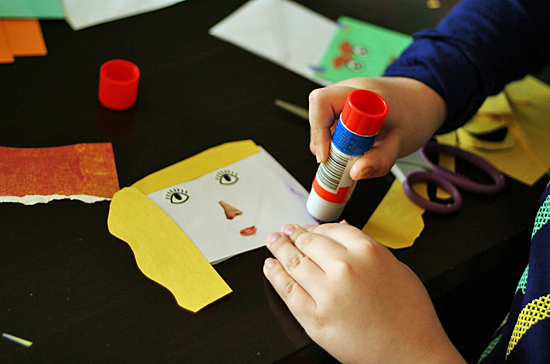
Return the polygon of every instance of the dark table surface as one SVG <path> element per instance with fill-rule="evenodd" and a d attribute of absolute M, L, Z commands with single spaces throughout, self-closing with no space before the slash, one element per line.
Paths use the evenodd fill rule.
<path fill-rule="evenodd" d="M 274 157 L 308 190 L 318 165 L 309 151 L 309 124 L 273 106 L 276 98 L 306 107 L 308 94 L 318 85 L 253 54 L 209 35 L 207 30 L 238 8 L 244 0 L 189 0 L 168 8 L 74 32 L 64 21 L 40 21 L 49 53 L 45 57 L 19 57 L 13 65 L 0 65 L 0 145 L 14 147 L 46 147 L 95 142 L 112 142 L 121 188 L 150 174 L 202 151 L 228 141 L 252 139 Z M 33 341 L 30 349 L 0 339 L 0 361 L 37 363 L 80 362 L 190 362 L 194 363 L 315 362 L 327 354 L 312 344 L 265 279 L 261 269 L 268 252 L 264 247 L 232 258 L 215 266 L 234 292 L 196 314 L 181 309 L 167 290 L 146 278 L 137 267 L 130 247 L 108 233 L 106 222 L 110 202 L 87 203 L 63 200 L 30 206 L 14 203 L 0 203 L 0 330 Z M 410 266 L 420 277 L 435 297 L 513 252 L 531 228 L 537 202 L 546 180 L 530 188 L 508 178 L 506 190 L 498 196 L 482 197 L 464 193 L 464 208 L 454 216 L 424 215 L 426 227 L 412 248 L 395 251 L 396 256 Z M 429 10 L 424 0 L 323 1 L 305 0 L 298 2 L 334 20 L 342 14 L 409 34 L 434 25 L 455 3 L 443 1 L 441 9 Z M 116 58 L 129 59 L 142 69 L 137 105 L 128 111 L 114 112 L 104 109 L 97 101 L 98 72 L 102 62 Z M 360 182 L 343 216 L 354 226 L 362 227 L 390 186 L 393 176 Z"/>

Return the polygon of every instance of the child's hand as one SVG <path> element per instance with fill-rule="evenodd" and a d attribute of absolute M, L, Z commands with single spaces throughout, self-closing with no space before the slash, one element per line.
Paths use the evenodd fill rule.
<path fill-rule="evenodd" d="M 442 98 L 432 89 L 420 82 L 412 79 L 393 77 L 383 77 L 381 78 L 356 78 L 345 80 L 330 86 L 312 91 L 309 97 L 309 115 L 311 127 L 311 140 L 310 147 L 312 152 L 317 158 L 318 162 L 326 161 L 335 124 L 350 92 L 356 89 L 367 89 L 377 93 L 385 99 L 389 107 L 389 111 L 386 119 L 371 151 L 356 161 L 351 171 L 351 177 L 357 180 L 365 178 L 382 176 L 388 173 L 397 159 L 405 156 L 415 151 L 427 142 L 444 121 L 446 112 L 446 105 Z"/>
<path fill-rule="evenodd" d="M 430 299 L 421 282 L 409 268 L 397 260 L 389 250 L 356 228 L 343 223 L 312 226 L 306 230 L 296 225 L 286 225 L 281 233 L 272 233 L 268 239 L 267 246 L 276 258 L 267 258 L 264 267 L 264 274 L 312 339 L 341 362 L 386 363 L 464 363 L 463 359 L 447 337 L 438 319 Z"/>

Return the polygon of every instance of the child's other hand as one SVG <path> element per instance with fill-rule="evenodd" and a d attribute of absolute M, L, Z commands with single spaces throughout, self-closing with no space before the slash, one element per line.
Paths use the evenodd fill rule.
<path fill-rule="evenodd" d="M 281 233 L 272 233 L 268 239 L 267 246 L 276 258 L 267 258 L 264 267 L 264 274 L 312 339 L 341 362 L 386 363 L 464 363 L 463 359 L 445 334 L 428 295 L 419 279 L 407 266 L 398 261 L 388 249 L 356 228 L 342 223 L 313 226 L 305 229 L 296 225 L 286 225 Z"/>

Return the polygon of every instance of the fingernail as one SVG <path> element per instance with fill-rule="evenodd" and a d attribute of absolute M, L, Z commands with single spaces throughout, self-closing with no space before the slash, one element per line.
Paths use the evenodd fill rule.
<path fill-rule="evenodd" d="M 357 180 L 367 178 L 371 176 L 373 172 L 374 171 L 372 167 L 368 167 L 363 170 L 362 169 L 357 177 Z"/>
<path fill-rule="evenodd" d="M 283 233 L 287 235 L 291 235 L 296 229 L 297 227 L 298 226 L 290 224 L 292 225 L 285 225 L 282 230 Z"/>
<path fill-rule="evenodd" d="M 273 267 L 276 263 L 274 259 L 272 258 L 267 258 L 264 263 L 267 268 L 269 269 Z"/>
<path fill-rule="evenodd" d="M 282 235 L 279 233 L 278 232 L 274 232 L 269 235 L 268 240 L 269 242 L 273 242 L 280 238 Z"/>

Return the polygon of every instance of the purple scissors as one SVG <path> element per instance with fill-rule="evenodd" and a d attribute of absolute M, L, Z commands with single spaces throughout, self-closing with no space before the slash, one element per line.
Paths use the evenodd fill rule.
<path fill-rule="evenodd" d="M 464 150 L 434 142 L 429 142 L 419 150 L 419 156 L 414 154 L 398 161 L 392 170 L 394 174 L 402 183 L 404 191 L 410 200 L 419 206 L 429 211 L 444 214 L 455 213 L 462 205 L 462 197 L 457 188 L 481 194 L 495 194 L 504 188 L 505 180 L 502 174 L 489 162 Z M 464 176 L 434 164 L 427 156 L 428 153 L 437 153 L 450 155 L 468 162 L 472 164 L 489 175 L 494 182 L 493 184 L 480 184 Z M 452 196 L 453 200 L 452 204 L 439 203 L 427 200 L 415 192 L 411 185 L 419 182 L 431 182 L 442 188 Z"/>

